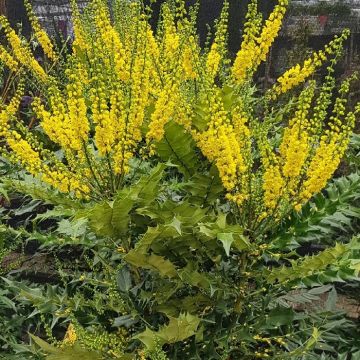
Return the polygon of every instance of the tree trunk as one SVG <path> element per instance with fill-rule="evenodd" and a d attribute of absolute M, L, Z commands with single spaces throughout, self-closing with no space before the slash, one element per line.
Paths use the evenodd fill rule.
<path fill-rule="evenodd" d="M 0 15 L 3 15 L 7 16 L 6 0 L 0 0 Z"/>

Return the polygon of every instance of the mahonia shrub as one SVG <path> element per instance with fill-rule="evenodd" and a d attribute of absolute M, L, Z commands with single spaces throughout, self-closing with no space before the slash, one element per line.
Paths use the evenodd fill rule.
<path fill-rule="evenodd" d="M 35 131 L 30 131 L 15 118 L 24 86 L 22 82 L 9 104 L 2 104 L 1 121 L 1 132 L 7 157 L 23 166 L 29 173 L 64 193 L 84 199 L 111 197 L 126 181 L 134 157 L 146 158 L 156 154 L 156 146 L 164 137 L 166 125 L 171 121 L 181 125 L 193 138 L 204 156 L 216 166 L 228 198 L 237 207 L 251 211 L 241 211 L 242 216 L 256 224 L 269 217 L 279 217 L 286 209 L 293 208 L 300 210 L 302 205 L 323 188 L 338 166 L 354 124 L 355 113 L 345 111 L 346 95 L 349 90 L 348 80 L 343 83 L 329 118 L 327 117 L 334 83 L 330 76 L 318 95 L 315 82 L 309 82 L 297 100 L 297 106 L 276 122 L 285 124 L 280 143 L 273 141 L 274 120 L 271 109 L 278 96 L 306 80 L 327 58 L 338 56 L 347 31 L 301 65 L 289 69 L 265 95 L 260 115 L 249 101 L 249 80 L 266 57 L 273 42 L 279 32 L 288 2 L 280 0 L 263 26 L 254 0 L 250 3 L 241 47 L 233 63 L 227 56 L 227 2 L 217 24 L 215 36 L 208 49 L 201 49 L 196 31 L 194 13 L 187 15 L 183 3 L 177 2 L 163 6 L 157 33 L 153 32 L 145 9 L 137 2 L 116 2 L 118 9 L 113 24 L 110 19 L 108 6 L 100 1 L 93 1 L 82 16 L 73 2 L 74 36 L 71 53 L 61 63 L 63 72 L 61 77 L 50 70 L 61 61 L 52 43 L 27 4 L 35 36 L 42 47 L 50 66 L 42 67 L 32 54 L 28 45 L 23 42 L 2 16 L 1 23 L 10 48 L 1 47 L 1 61 L 21 79 L 25 72 L 30 73 L 41 85 L 42 92 L 33 101 L 35 122 L 48 140 L 39 139 Z M 54 152 L 61 149 L 61 158 Z M 52 152 L 49 148 L 49 141 L 53 144 Z M 202 110 L 200 117 L 197 108 Z"/>
<path fill-rule="evenodd" d="M 45 55 L 42 63 L 33 55 L 30 45 L 13 30 L 3 15 L 0 22 L 8 44 L 0 46 L 0 60 L 9 70 L 9 84 L 18 84 L 12 97 L 10 85 L 5 89 L 0 110 L 1 155 L 50 188 L 82 205 L 77 217 L 86 216 L 96 236 L 114 239 L 127 265 L 122 268 L 122 279 L 128 279 L 126 292 L 137 279 L 136 292 L 147 304 L 154 291 L 154 299 L 142 316 L 151 316 L 142 324 L 147 326 L 158 312 L 167 314 L 170 322 L 157 332 L 149 328 L 135 336 L 162 359 L 162 345 L 185 342 L 185 348 L 170 346 L 167 350 L 172 358 L 183 358 L 189 354 L 203 358 L 241 357 L 252 359 L 273 356 L 298 356 L 310 349 L 320 336 L 316 327 L 302 345 L 292 342 L 289 346 L 280 334 L 271 334 L 274 327 L 286 324 L 276 319 L 281 311 L 272 303 L 272 320 L 265 326 L 260 315 L 268 311 L 269 299 L 251 310 L 251 302 L 270 288 L 279 295 L 283 288 L 294 286 L 301 279 L 335 264 L 341 267 L 350 259 L 351 247 L 339 244 L 316 257 L 296 262 L 288 246 L 273 248 L 268 234 L 292 212 L 299 212 L 308 201 L 323 189 L 336 170 L 347 147 L 360 106 L 350 111 L 346 103 L 352 78 L 344 80 L 335 93 L 334 66 L 341 55 L 343 42 L 350 35 L 347 30 L 305 61 L 286 71 L 271 88 L 262 93 L 252 84 L 257 70 L 266 59 L 274 40 L 279 34 L 288 3 L 284 0 L 278 1 L 268 19 L 264 21 L 255 0 L 250 0 L 241 47 L 233 60 L 227 52 L 228 18 L 229 5 L 226 0 L 209 45 L 201 47 L 196 28 L 196 6 L 187 10 L 183 0 L 168 1 L 163 4 L 156 32 L 150 25 L 151 9 L 139 1 L 116 0 L 110 9 L 106 0 L 91 0 L 83 13 L 72 0 L 74 36 L 69 54 L 57 48 L 42 28 L 28 2 L 26 5 L 35 36 Z M 169 188 L 159 186 L 160 179 L 175 173 L 183 180 L 181 200 L 169 199 Z M 19 113 L 21 98 L 30 89 L 33 95 L 31 120 L 28 124 Z M 319 86 L 314 78 L 315 71 L 327 62 L 328 74 Z M 246 331 L 240 325 L 253 320 L 266 335 L 256 334 L 246 325 Z M 149 166 L 148 180 L 135 174 L 143 163 Z M 148 271 L 155 273 L 152 286 L 141 280 Z M 285 267 L 271 270 L 283 256 Z M 220 320 L 224 328 L 218 333 L 215 326 Z M 158 317 L 154 328 L 164 324 L 163 319 Z M 284 312 L 293 320 L 290 309 Z M 74 332 L 71 326 L 66 339 Z M 193 342 L 186 340 L 197 335 Z"/>

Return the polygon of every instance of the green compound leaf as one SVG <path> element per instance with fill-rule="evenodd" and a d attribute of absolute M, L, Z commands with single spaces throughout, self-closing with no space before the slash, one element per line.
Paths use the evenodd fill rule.
<path fill-rule="evenodd" d="M 281 227 L 276 229 L 272 243 L 272 247 L 282 249 L 287 248 L 291 249 L 296 248 L 303 244 L 309 243 L 314 244 L 322 244 L 326 243 L 332 245 L 339 235 L 345 235 L 352 232 L 352 224 L 360 218 L 360 211 L 356 203 L 360 197 L 360 176 L 357 172 L 348 176 L 337 178 L 332 181 L 324 191 L 314 196 L 312 200 L 303 207 L 300 213 L 294 212 L 289 218 Z"/>
<path fill-rule="evenodd" d="M 278 307 L 272 310 L 271 310 L 267 318 L 266 325 L 269 325 L 275 327 L 285 325 L 289 325 L 293 322 L 295 315 L 295 313 L 292 308 L 291 308 Z"/>
<path fill-rule="evenodd" d="M 194 175 L 200 166 L 199 160 L 195 150 L 195 143 L 191 135 L 186 132 L 182 126 L 172 121 L 171 121 L 165 125 L 165 134 L 163 140 L 157 144 L 157 153 L 163 161 L 169 161 L 178 166 L 179 171 L 183 173 L 187 177 Z"/>
<path fill-rule="evenodd" d="M 125 234 L 128 229 L 132 210 L 136 207 L 141 206 L 145 206 L 153 202 L 158 195 L 159 191 L 159 183 L 162 177 L 165 166 L 164 164 L 160 164 L 151 171 L 149 175 L 143 176 L 140 179 L 136 184 L 130 187 L 127 187 L 118 192 L 117 196 L 113 202 L 107 201 L 94 206 L 86 212 L 83 211 L 79 212 L 79 217 L 88 217 L 89 219 L 90 228 L 99 236 L 114 237 Z"/>
<path fill-rule="evenodd" d="M 231 255 L 230 254 L 230 248 L 234 241 L 234 238 L 232 233 L 218 233 L 217 235 L 217 239 L 222 242 L 223 246 L 227 256 Z"/>
<path fill-rule="evenodd" d="M 308 256 L 302 259 L 296 261 L 292 261 L 290 266 L 285 266 L 271 270 L 268 276 L 268 281 L 273 282 L 277 281 L 281 283 L 284 282 L 289 282 L 300 279 L 306 278 L 326 270 L 328 267 L 338 265 L 343 258 L 345 258 L 346 254 L 350 251 L 354 241 L 347 245 L 339 244 L 332 248 L 327 249 L 314 256 Z M 354 267 L 348 266 L 349 270 L 354 271 Z"/>
<path fill-rule="evenodd" d="M 163 327 L 158 331 L 153 331 L 148 328 L 143 332 L 133 338 L 141 340 L 147 348 L 151 350 L 155 348 L 156 344 L 164 345 L 165 344 L 172 344 L 177 342 L 182 341 L 196 334 L 196 332 L 200 323 L 201 319 L 197 317 L 190 314 L 182 314 L 177 318 L 169 317 L 169 324 Z"/>
<path fill-rule="evenodd" d="M 165 276 L 172 278 L 177 276 L 176 267 L 168 260 L 163 257 L 154 254 L 146 255 L 134 252 L 129 252 L 126 256 L 125 260 L 129 263 L 137 267 L 141 267 L 147 269 L 157 271 L 160 275 Z"/>
<path fill-rule="evenodd" d="M 197 204 L 202 207 L 208 204 L 213 204 L 221 195 L 224 191 L 222 183 L 220 179 L 218 171 L 216 167 L 212 166 L 208 172 L 202 173 L 197 173 L 189 179 L 189 181 L 184 184 L 184 189 L 191 194 L 190 200 L 193 204 Z"/>
<path fill-rule="evenodd" d="M 91 351 L 86 350 L 82 348 L 78 345 L 76 345 L 69 347 L 58 348 L 53 346 L 49 344 L 45 341 L 38 337 L 30 334 L 31 339 L 47 354 L 46 360 L 75 360 L 73 359 L 82 360 L 101 360 L 102 358 L 98 353 Z"/>

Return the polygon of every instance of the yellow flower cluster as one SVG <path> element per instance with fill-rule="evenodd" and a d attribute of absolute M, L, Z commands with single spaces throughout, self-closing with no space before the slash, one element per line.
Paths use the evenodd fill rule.
<path fill-rule="evenodd" d="M 240 105 L 235 107 L 232 111 L 232 124 L 234 128 L 234 131 L 239 142 L 245 143 L 247 147 L 248 146 L 250 145 L 250 141 L 249 141 L 251 133 L 247 123 L 248 123 L 248 120 L 247 115 L 243 108 L 243 104 Z"/>
<path fill-rule="evenodd" d="M 207 57 L 206 66 L 207 69 L 212 79 L 213 78 L 214 78 L 218 71 L 220 62 L 221 60 L 221 56 L 219 52 L 218 51 L 218 45 L 216 42 L 212 44 L 211 48 Z"/>
<path fill-rule="evenodd" d="M 246 16 L 246 21 L 244 25 L 244 29 L 243 42 L 245 43 L 249 43 L 253 42 L 254 43 L 261 30 L 262 24 L 262 16 L 261 12 L 258 12 L 258 0 L 251 0 L 248 6 L 248 10 Z"/>
<path fill-rule="evenodd" d="M 163 45 L 162 43 L 164 61 L 169 64 L 173 64 L 172 58 L 177 54 L 180 47 L 180 36 L 176 28 L 174 15 L 171 10 L 169 5 L 165 4 L 163 8 Z"/>
<path fill-rule="evenodd" d="M 0 45 L 0 62 L 4 64 L 6 66 L 12 71 L 16 72 L 18 70 L 19 66 L 18 62 L 12 57 L 2 45 Z"/>
<path fill-rule="evenodd" d="M 198 136 L 198 145 L 202 152 L 210 161 L 214 161 L 219 171 L 220 177 L 226 190 L 229 192 L 233 190 L 236 186 L 238 177 L 238 173 L 243 173 L 246 169 L 240 150 L 238 143 L 235 138 L 232 126 L 225 121 L 224 123 L 215 127 L 211 126 L 207 131 Z"/>
<path fill-rule="evenodd" d="M 155 106 L 154 112 L 152 113 L 148 131 L 146 137 L 148 145 L 153 141 L 158 142 L 163 138 L 164 134 L 164 127 L 171 118 L 175 110 L 177 104 L 178 98 L 178 81 L 170 79 L 168 78 L 166 87 L 161 91 L 157 100 Z"/>
<path fill-rule="evenodd" d="M 234 62 L 232 70 L 234 78 L 240 83 L 245 79 L 251 67 L 253 61 L 250 56 L 255 56 L 255 52 L 259 49 L 257 41 L 262 25 L 262 15 L 258 11 L 257 0 L 251 0 L 248 6 L 248 10 L 246 16 L 246 21 L 244 25 L 244 33 L 242 42 L 241 47 L 238 53 Z"/>
<path fill-rule="evenodd" d="M 266 60 L 267 55 L 273 42 L 279 33 L 286 10 L 288 4 L 288 0 L 279 0 L 278 5 L 276 5 L 273 11 L 265 22 L 265 24 L 260 32 L 258 36 L 256 36 L 258 29 L 258 24 L 255 20 L 255 24 L 246 28 L 247 32 L 245 34 L 244 40 L 234 62 L 232 69 L 233 77 L 237 83 L 243 83 L 247 76 L 252 74 L 262 62 Z M 250 5 L 250 14 L 253 15 L 254 7 L 253 2 Z"/>
<path fill-rule="evenodd" d="M 14 130 L 8 131 L 5 136 L 7 145 L 11 151 L 9 154 L 3 154 L 14 163 L 19 163 L 26 171 L 35 176 L 38 176 L 41 180 L 59 190 L 66 193 L 74 193 L 78 198 L 86 197 L 89 192 L 89 188 L 83 184 L 81 180 L 77 175 L 72 173 L 58 162 L 56 162 L 54 169 L 48 165 L 41 155 L 41 148 L 39 151 L 28 141 L 21 136 L 21 134 Z"/>
<path fill-rule="evenodd" d="M 119 34 L 111 24 L 106 4 L 100 0 L 92 1 L 95 6 L 95 23 L 98 33 L 98 45 L 103 56 L 103 60 L 107 66 L 107 67 L 114 66 L 115 73 L 119 78 L 121 80 L 128 80 L 129 75 L 125 60 L 126 56 L 125 49 Z M 113 63 L 110 63 L 112 59 Z"/>
<path fill-rule="evenodd" d="M 77 55 L 77 56 L 81 56 L 86 53 L 89 49 L 89 45 L 86 37 L 86 33 L 82 23 L 81 21 L 80 14 L 77 4 L 76 0 L 71 0 L 72 18 L 73 27 L 74 35 L 74 40 L 72 44 L 73 53 Z"/>
<path fill-rule="evenodd" d="M 298 197 L 298 207 L 307 201 L 324 187 L 339 165 L 341 159 L 348 145 L 351 134 L 355 124 L 355 112 L 350 112 L 346 113 L 345 106 L 347 101 L 344 96 L 349 92 L 349 80 L 343 83 L 340 89 L 340 97 L 336 99 L 332 116 L 328 125 L 329 128 L 325 130 L 320 139 L 319 143 L 311 160 L 305 175 L 305 179 L 300 189 Z"/>
<path fill-rule="evenodd" d="M 70 346 L 74 345 L 74 344 L 77 340 L 77 336 L 75 328 L 73 324 L 71 323 L 70 323 L 65 334 L 64 338 L 62 342 L 63 345 Z"/>
<path fill-rule="evenodd" d="M 147 39 L 146 46 L 147 52 L 149 57 L 151 65 L 149 68 L 149 75 L 151 79 L 150 85 L 150 90 L 149 90 L 152 94 L 156 94 L 157 90 L 162 87 L 162 81 L 161 64 L 160 60 L 161 58 L 159 49 L 160 45 L 157 41 L 150 27 L 147 31 Z"/>
<path fill-rule="evenodd" d="M 288 70 L 282 75 L 277 79 L 277 83 L 270 91 L 274 99 L 279 95 L 287 92 L 296 86 L 302 83 L 314 73 L 316 69 L 323 65 L 329 56 L 336 54 L 338 57 L 342 49 L 342 45 L 344 41 L 349 36 L 350 32 L 347 29 L 342 32 L 341 36 L 335 36 L 334 40 L 324 47 L 325 49 L 312 54 L 310 58 L 304 61 L 305 62 L 301 65 L 298 64 Z"/>
<path fill-rule="evenodd" d="M 206 69 L 208 76 L 209 81 L 213 82 L 215 78 L 219 71 L 220 66 L 222 62 L 226 61 L 227 47 L 228 20 L 228 16 L 229 6 L 228 1 L 225 1 L 217 26 L 216 31 L 215 38 L 212 44 L 206 60 Z"/>
<path fill-rule="evenodd" d="M 23 95 L 24 91 L 24 86 L 23 82 L 21 82 L 18 87 L 16 92 L 12 98 L 9 104 L 6 105 L 0 104 L 0 135 L 1 137 L 6 136 L 7 132 L 10 130 L 12 121 L 16 116 L 16 114 L 20 105 L 21 99 Z"/>
<path fill-rule="evenodd" d="M 121 123 L 121 118 L 117 117 L 121 111 L 121 105 L 118 101 L 120 94 L 111 93 L 111 100 L 110 109 L 107 101 L 105 83 L 99 81 L 99 86 L 93 93 L 91 97 L 92 103 L 92 116 L 95 127 L 95 143 L 101 155 L 104 155 L 110 152 L 115 141 L 118 121 Z"/>
<path fill-rule="evenodd" d="M 300 176 L 309 154 L 310 150 L 311 126 L 308 116 L 315 90 L 315 83 L 311 83 L 300 95 L 298 109 L 293 119 L 291 119 L 288 126 L 284 131 L 282 142 L 279 149 L 282 165 L 282 174 L 286 179 L 287 187 L 286 192 L 293 197 L 301 179 Z"/>
<path fill-rule="evenodd" d="M 336 99 L 334 109 L 327 129 L 323 130 L 324 113 L 328 104 L 328 95 L 332 88 L 327 84 L 317 100 L 325 100 L 325 104 L 318 104 L 313 108 L 313 101 L 315 93 L 315 82 L 311 82 L 307 88 L 300 94 L 298 107 L 296 112 L 285 129 L 282 138 L 278 151 L 274 152 L 268 140 L 266 130 L 259 144 L 263 167 L 263 198 L 265 207 L 274 212 L 280 212 L 282 207 L 290 206 L 299 211 L 304 203 L 308 201 L 312 196 L 324 188 L 338 166 L 348 144 L 350 135 L 355 123 L 355 115 L 352 111 L 347 113 L 345 108 L 346 104 L 345 94 L 348 94 L 350 79 L 341 84 L 340 97 Z"/>
<path fill-rule="evenodd" d="M 10 26 L 9 22 L 5 17 L 1 15 L 0 18 L 0 24 L 4 29 L 6 37 L 8 41 L 12 48 L 13 53 L 17 61 L 36 75 L 42 80 L 45 81 L 47 80 L 47 76 L 44 70 L 37 61 L 32 54 L 27 44 L 25 43 L 23 44 L 21 39 Z"/>
<path fill-rule="evenodd" d="M 41 160 L 39 154 L 33 150 L 29 143 L 25 140 L 20 137 L 22 136 L 13 130 L 7 137 L 7 142 L 10 147 L 12 151 L 12 155 L 21 163 L 28 172 L 32 174 L 36 174 L 40 172 L 41 168 Z"/>
<path fill-rule="evenodd" d="M 243 156 L 242 147 L 242 136 L 238 137 L 239 133 L 235 131 L 231 121 L 231 116 L 224 108 L 218 89 L 214 88 L 213 92 L 209 98 L 209 115 L 208 128 L 202 132 L 193 131 L 193 135 L 202 153 L 212 162 L 214 162 L 219 172 L 220 177 L 225 188 L 228 193 L 227 197 L 240 205 L 247 197 L 245 190 L 241 186 L 241 177 L 247 170 L 247 163 Z M 242 126 L 243 130 L 247 127 L 243 122 Z M 237 124 L 237 130 L 239 130 L 239 124 Z"/>
<path fill-rule="evenodd" d="M 35 111 L 39 119 L 41 119 L 41 125 L 45 132 L 54 143 L 58 144 L 66 151 L 73 151 L 80 152 L 84 147 L 84 142 L 88 140 L 89 124 L 87 117 L 87 109 L 83 95 L 83 87 L 76 72 L 69 75 L 69 82 L 66 88 L 66 102 L 62 101 L 62 94 L 55 84 L 49 88 L 50 100 L 50 111 L 46 110 L 39 98 L 35 99 L 34 106 Z"/>
<path fill-rule="evenodd" d="M 244 109 L 244 105 L 240 103 L 239 105 L 234 107 L 231 111 L 231 123 L 233 127 L 233 131 L 241 152 L 244 163 L 244 171 L 238 174 L 238 180 L 237 189 L 234 194 L 228 194 L 227 197 L 229 200 L 233 201 L 239 205 L 241 205 L 244 201 L 248 199 L 251 188 L 249 185 L 251 182 L 251 168 L 253 164 L 253 160 L 251 150 L 251 137 L 252 135 L 249 126 L 249 122 L 248 115 Z"/>
<path fill-rule="evenodd" d="M 120 135 L 119 143 L 115 146 L 114 165 L 116 174 L 125 173 L 129 171 L 128 163 L 133 156 L 136 149 L 142 138 L 141 128 L 142 128 L 145 117 L 145 110 L 149 102 L 150 84 L 151 79 L 150 74 L 150 63 L 149 59 L 145 54 L 146 45 L 142 43 L 142 47 L 144 50 L 144 54 L 139 51 L 139 55 L 134 61 L 132 70 L 131 87 L 131 96 L 128 109 L 126 114 L 126 118 L 122 123 L 122 128 L 118 130 Z M 144 32 L 151 36 L 153 35 L 149 29 L 144 29 Z M 120 102 L 121 98 L 117 100 Z"/>
<path fill-rule="evenodd" d="M 189 39 L 189 45 L 185 47 L 185 49 L 183 53 L 183 67 L 185 75 L 185 79 L 188 79 L 193 80 L 197 77 L 196 68 L 198 65 L 198 60 L 196 51 L 196 47 L 195 40 L 193 36 L 192 35 Z"/>
<path fill-rule="evenodd" d="M 217 169 L 228 199 L 237 205 L 251 227 L 294 207 L 298 210 L 315 193 L 323 188 L 339 163 L 348 142 L 348 138 L 354 123 L 355 113 L 346 113 L 344 96 L 348 90 L 348 82 L 343 83 L 340 97 L 336 100 L 332 118 L 325 123 L 335 84 L 330 73 L 317 98 L 316 85 L 311 82 L 301 93 L 295 106 L 291 102 L 286 109 L 279 112 L 264 101 L 254 101 L 254 91 L 245 81 L 266 58 L 272 43 L 279 32 L 288 0 L 279 0 L 264 25 L 255 0 L 250 2 L 242 45 L 232 67 L 226 66 L 230 63 L 227 54 L 228 2 L 226 1 L 216 28 L 214 39 L 204 52 L 196 34 L 196 23 L 194 14 L 188 15 L 183 0 L 163 4 L 158 31 L 154 34 L 147 15 L 139 1 L 122 2 L 122 8 L 111 16 L 106 0 L 92 0 L 84 13 L 80 13 L 75 0 L 72 0 L 74 31 L 73 51 L 59 66 L 62 75 L 57 78 L 48 76 L 34 58 L 29 47 L 11 28 L 4 16 L 0 18 L 12 50 L 8 52 L 0 46 L 0 59 L 12 69 L 26 68 L 38 79 L 42 79 L 42 92 L 33 102 L 34 120 L 39 126 L 30 130 L 15 119 L 21 96 L 20 89 L 9 104 L 0 108 L 0 135 L 3 139 L 4 149 L 12 160 L 20 164 L 30 173 L 62 192 L 87 199 L 111 198 L 128 180 L 133 158 L 139 155 L 145 158 L 156 153 L 157 146 L 164 138 L 168 122 L 176 122 L 192 135 L 200 151 Z M 315 54 L 301 66 L 296 66 L 280 77 L 271 94 L 277 96 L 305 80 L 331 55 L 333 61 L 339 56 L 342 44 L 348 34 L 346 31 L 321 51 Z M 47 39 L 41 39 L 39 23 L 30 12 L 34 29 L 49 58 L 55 58 Z M 56 149 L 62 150 L 56 154 L 45 147 L 36 137 L 39 128 Z M 277 124 L 285 127 L 283 131 L 277 131 Z"/>
<path fill-rule="evenodd" d="M 41 180 L 63 192 L 69 192 L 73 193 L 78 197 L 86 197 L 89 191 L 88 186 L 81 181 L 81 177 L 73 173 L 63 165 L 60 161 L 55 158 L 49 158 L 49 154 L 46 150 L 42 149 L 42 145 L 37 143 L 37 140 L 33 137 L 31 133 L 26 133 L 27 128 L 16 123 L 14 120 L 20 104 L 21 98 L 24 92 L 24 84 L 20 83 L 16 93 L 9 104 L 0 110 L 0 136 L 4 138 L 6 142 L 6 146 L 3 150 L 3 156 L 15 163 L 19 163 L 26 171 L 35 176 L 38 176 Z M 16 124 L 21 132 L 25 132 L 25 138 L 19 131 L 11 129 Z M 52 161 L 53 165 L 50 165 L 49 160 Z"/>
<path fill-rule="evenodd" d="M 308 140 L 309 136 L 307 132 L 306 125 L 299 123 L 293 123 L 290 127 L 286 128 L 284 134 L 283 141 L 280 147 L 280 153 L 284 159 L 284 163 L 283 170 L 284 176 L 291 178 L 297 178 L 300 174 L 302 168 L 309 152 L 309 147 Z"/>
<path fill-rule="evenodd" d="M 42 28 L 37 17 L 36 17 L 34 13 L 31 5 L 29 1 L 25 0 L 24 2 L 31 25 L 36 37 L 37 38 L 47 57 L 52 60 L 56 60 L 56 53 L 55 53 L 53 44 L 45 30 Z"/>

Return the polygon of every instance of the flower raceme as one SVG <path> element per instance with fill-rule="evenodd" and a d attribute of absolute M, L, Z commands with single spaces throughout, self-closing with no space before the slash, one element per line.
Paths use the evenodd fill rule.
<path fill-rule="evenodd" d="M 208 54 L 206 60 L 206 68 L 208 73 L 208 77 L 210 81 L 214 81 L 215 78 L 219 71 L 221 65 L 227 63 L 226 55 L 227 53 L 227 44 L 228 22 L 228 13 L 229 5 L 227 1 L 225 1 L 224 6 L 219 19 L 217 26 L 215 37 Z"/>
<path fill-rule="evenodd" d="M 344 41 L 348 37 L 350 33 L 348 29 L 345 29 L 339 37 L 335 36 L 334 40 L 329 43 L 324 49 L 314 53 L 309 59 L 305 60 L 302 65 L 298 64 L 288 70 L 282 75 L 277 79 L 277 82 L 274 87 L 270 90 L 275 100 L 278 95 L 287 92 L 294 87 L 302 83 L 314 73 L 316 69 L 323 65 L 329 55 L 333 55 L 340 56 L 342 49 L 342 45 Z"/>
<path fill-rule="evenodd" d="M 0 62 L 1 62 L 6 65 L 6 67 L 10 69 L 12 71 L 17 71 L 19 67 L 18 61 L 12 57 L 2 45 L 0 45 Z"/>
<path fill-rule="evenodd" d="M 37 77 L 41 79 L 41 81 L 46 81 L 47 75 L 45 71 L 34 57 L 31 52 L 30 46 L 23 41 L 10 26 L 8 20 L 2 15 L 0 15 L 0 25 L 4 30 L 6 39 L 10 45 L 13 56 L 11 60 L 4 51 L 3 49 L 0 49 L 1 52 L 5 54 L 1 58 L 5 57 L 4 63 L 8 66 L 13 70 L 17 68 L 17 64 L 19 63 L 33 73 Z"/>
<path fill-rule="evenodd" d="M 158 143 L 166 140 L 166 130 L 168 122 L 177 122 L 192 136 L 202 155 L 217 168 L 227 199 L 239 208 L 240 217 L 250 228 L 268 217 L 278 218 L 291 209 L 301 210 L 302 205 L 323 188 L 334 172 L 346 148 L 358 108 L 353 112 L 346 111 L 346 94 L 349 90 L 349 81 L 343 83 L 340 95 L 331 110 L 332 91 L 335 85 L 332 75 L 334 65 L 340 54 L 343 41 L 349 35 L 346 31 L 302 64 L 287 71 L 279 78 L 271 92 L 255 100 L 250 81 L 261 62 L 265 61 L 271 45 L 279 32 L 288 0 L 279 0 L 269 18 L 263 22 L 256 0 L 250 1 L 242 45 L 233 62 L 228 58 L 227 49 L 228 2 L 224 1 L 224 8 L 217 23 L 214 39 L 206 49 L 201 48 L 197 33 L 194 9 L 187 10 L 184 2 L 170 0 L 163 4 L 157 33 L 152 30 L 148 8 L 138 1 L 119 0 L 119 10 L 109 8 L 106 0 L 91 0 L 83 14 L 73 0 L 72 4 L 74 32 L 71 52 L 65 56 L 57 52 L 27 3 L 27 8 L 34 32 L 45 54 L 44 67 L 36 60 L 29 46 L 10 26 L 6 18 L 0 16 L 0 21 L 9 46 L 0 46 L 0 61 L 22 79 L 32 80 L 27 86 L 35 95 L 32 107 L 36 127 L 27 127 L 16 112 L 25 89 L 23 80 L 10 103 L 4 98 L 0 110 L 1 133 L 4 156 L 17 163 L 30 173 L 60 191 L 84 199 L 109 198 L 131 178 L 133 159 L 141 157 L 148 162 L 149 156 L 156 156 Z M 286 112 L 279 118 L 275 112 L 277 98 L 305 81 L 329 58 L 329 74 L 320 90 L 311 80 Z M 39 84 L 41 91 L 31 87 L 33 83 Z"/>
<path fill-rule="evenodd" d="M 35 36 L 39 42 L 46 56 L 50 59 L 54 61 L 56 60 L 56 55 L 53 44 L 51 40 L 46 32 L 41 26 L 38 19 L 34 13 L 32 9 L 31 5 L 28 0 L 25 0 L 24 2 L 31 25 Z"/>
<path fill-rule="evenodd" d="M 251 2 L 249 8 L 249 13 L 248 20 L 241 48 L 237 54 L 232 70 L 235 81 L 241 83 L 245 81 L 247 76 L 251 76 L 260 64 L 261 62 L 265 61 L 272 44 L 279 33 L 286 10 L 288 4 L 288 0 L 279 0 L 273 12 L 272 12 L 262 28 L 259 25 L 256 7 L 256 2 Z M 250 24 L 253 20 L 254 24 Z"/>
<path fill-rule="evenodd" d="M 80 182 L 78 177 L 70 172 L 67 167 L 63 164 L 50 152 L 43 148 L 42 144 L 34 137 L 32 133 L 26 131 L 27 128 L 16 122 L 16 116 L 24 89 L 24 84 L 20 83 L 17 91 L 9 104 L 0 108 L 0 135 L 5 138 L 7 147 L 3 149 L 3 156 L 15 163 L 19 163 L 27 172 L 34 176 L 39 176 L 42 180 L 63 192 L 72 192 L 78 196 L 85 196 L 89 191 L 88 187 Z M 50 159 L 54 163 L 49 165 Z"/>

